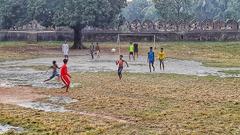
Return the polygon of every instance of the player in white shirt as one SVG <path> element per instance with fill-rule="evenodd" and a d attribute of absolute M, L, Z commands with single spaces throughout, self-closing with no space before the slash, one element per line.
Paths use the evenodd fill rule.
<path fill-rule="evenodd" d="M 67 42 L 66 40 L 62 46 L 62 51 L 64 55 L 64 58 L 67 59 L 69 58 L 69 44 L 68 46 Z"/>

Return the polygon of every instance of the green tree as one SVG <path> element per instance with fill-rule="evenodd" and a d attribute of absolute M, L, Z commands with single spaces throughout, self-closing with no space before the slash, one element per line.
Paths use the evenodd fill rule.
<path fill-rule="evenodd" d="M 126 0 L 55 0 L 59 2 L 53 7 L 49 7 L 51 12 L 52 10 L 53 12 L 53 21 L 56 26 L 67 26 L 73 29 L 74 31 L 74 43 L 73 48 L 75 49 L 79 48 L 79 49 L 83 48 L 82 41 L 82 31 L 86 26 L 101 27 L 105 27 L 113 22 L 113 21 L 120 12 L 123 7 L 125 6 Z"/>
<path fill-rule="evenodd" d="M 20 26 L 26 23 L 27 22 L 29 22 L 28 18 L 27 9 L 27 0 L 0 0 L 0 25 L 2 29 L 9 29 L 15 26 Z"/>
<path fill-rule="evenodd" d="M 192 16 L 192 7 L 191 9 L 193 2 L 192 4 L 192 0 L 153 0 L 155 4 L 156 9 L 158 10 L 161 16 L 164 21 L 170 21 L 174 22 L 183 21 L 188 21 Z"/>
<path fill-rule="evenodd" d="M 122 13 L 123 15 L 126 19 L 126 20 L 131 22 L 132 21 L 137 19 L 138 20 L 143 21 L 143 20 L 145 17 L 145 12 L 148 7 L 149 7 L 149 3 L 148 0 L 133 0 L 127 4 L 129 5 L 123 9 Z"/>
<path fill-rule="evenodd" d="M 121 9 L 126 5 L 126 0 L 0 0 L 1 4 L 0 5 L 0 19 L 1 27 L 6 28 L 10 28 L 16 25 L 24 24 L 34 19 L 40 23 L 45 26 L 67 26 L 73 29 L 74 33 L 74 43 L 73 48 L 83 48 L 82 41 L 82 31 L 86 26 L 101 27 L 105 27 L 112 23 L 116 17 L 121 11 Z"/>
<path fill-rule="evenodd" d="M 41 25 L 46 26 L 54 26 L 54 17 L 56 5 L 60 4 L 64 4 L 62 3 L 58 3 L 62 1 L 58 0 L 27 0 L 27 7 L 28 11 L 27 12 L 29 20 L 37 20 Z"/>
<path fill-rule="evenodd" d="M 149 20 L 156 21 L 161 19 L 161 16 L 158 11 L 155 7 L 155 4 L 152 2 L 150 2 L 150 5 L 146 8 L 145 9 L 143 12 L 144 12 L 144 20 Z"/>

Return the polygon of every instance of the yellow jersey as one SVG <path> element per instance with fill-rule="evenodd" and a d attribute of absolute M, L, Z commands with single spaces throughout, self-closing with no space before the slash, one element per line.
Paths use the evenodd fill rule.
<path fill-rule="evenodd" d="M 159 60 L 163 60 L 167 57 L 166 56 L 165 52 L 161 52 L 161 50 L 158 54 L 158 58 Z"/>
<path fill-rule="evenodd" d="M 134 52 L 134 45 L 132 44 L 130 44 L 129 48 L 129 52 Z"/>

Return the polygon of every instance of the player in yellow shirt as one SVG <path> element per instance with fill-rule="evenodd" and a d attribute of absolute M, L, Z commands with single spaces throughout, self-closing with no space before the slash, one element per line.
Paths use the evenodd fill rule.
<path fill-rule="evenodd" d="M 163 70 L 161 69 L 165 70 L 164 59 L 165 61 L 166 55 L 163 48 L 161 48 L 161 50 L 158 54 L 158 58 L 160 62 L 160 70 Z"/>
<path fill-rule="evenodd" d="M 129 59 L 131 62 L 131 57 L 132 57 L 134 61 L 134 46 L 132 42 L 131 41 L 128 49 L 129 53 Z"/>

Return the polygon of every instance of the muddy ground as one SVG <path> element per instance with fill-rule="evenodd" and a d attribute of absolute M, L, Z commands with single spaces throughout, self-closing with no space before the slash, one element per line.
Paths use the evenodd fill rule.
<path fill-rule="evenodd" d="M 1 70 L 0 73 L 0 78 L 1 76 L 0 85 L 1 87 L 22 86 L 44 87 L 47 88 L 58 88 L 62 86 L 60 82 L 54 81 L 47 83 L 43 83 L 44 80 L 51 76 L 52 72 L 48 67 L 50 67 L 53 60 L 56 60 L 61 67 L 63 58 L 59 57 L 53 57 L 51 58 L 41 58 L 24 60 L 1 62 L 0 65 Z M 157 60 L 155 65 L 157 70 L 151 74 L 157 73 L 176 74 L 203 76 L 213 75 L 211 76 L 228 77 L 238 77 L 238 74 L 230 75 L 220 71 L 228 70 L 226 71 L 233 70 L 240 70 L 240 68 L 221 68 L 207 67 L 203 66 L 200 62 L 186 60 L 168 59 L 165 62 L 166 67 L 165 71 L 160 71 L 159 67 L 159 63 Z M 79 72 L 116 72 L 117 68 L 114 62 L 118 59 L 118 55 L 105 55 L 100 58 L 95 58 L 97 59 L 91 60 L 91 59 L 87 52 L 81 56 L 71 56 L 68 64 L 70 73 Z M 135 73 L 149 73 L 149 70 L 147 62 L 147 58 L 144 56 L 140 56 L 138 60 L 134 61 L 128 61 L 130 66 L 128 69 L 125 65 L 125 69 L 124 72 Z M 125 59 L 128 60 L 128 56 L 125 56 Z"/>
<path fill-rule="evenodd" d="M 69 93 L 59 87 L 63 85 L 55 79 L 47 83 L 42 82 L 51 75 L 50 65 L 52 61 L 56 60 L 61 67 L 62 55 L 56 47 L 50 50 L 41 47 L 41 53 L 37 52 L 38 47 L 34 47 L 28 52 L 34 52 L 34 57 L 30 57 L 31 53 L 23 57 L 16 48 L 3 51 L 11 52 L 16 49 L 16 54 L 22 59 L 6 59 L 0 63 L 0 133 L 13 134 L 87 134 L 95 135 L 102 134 L 134 134 L 138 135 L 153 134 L 240 134 L 240 129 L 239 125 L 240 121 L 240 99 L 239 101 L 240 93 L 239 88 L 240 81 L 238 72 L 240 68 L 223 68 L 207 67 L 200 62 L 189 60 L 182 60 L 171 58 L 166 59 L 166 71 L 160 71 L 157 62 L 155 72 L 149 73 L 146 56 L 140 56 L 138 60 L 129 62 L 126 53 L 124 58 L 131 64 L 129 68 L 125 67 L 123 80 L 119 81 L 116 74 L 117 68 L 114 61 L 118 59 L 118 54 L 106 53 L 98 59 L 92 60 L 87 51 L 72 51 L 70 57 L 69 66 L 69 70 L 72 75 L 74 84 L 79 84 L 72 87 Z M 229 70 L 238 74 L 227 74 Z"/>

